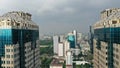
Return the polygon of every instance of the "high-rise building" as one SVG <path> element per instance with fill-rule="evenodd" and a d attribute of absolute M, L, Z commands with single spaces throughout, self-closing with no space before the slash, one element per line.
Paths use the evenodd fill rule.
<path fill-rule="evenodd" d="M 77 31 L 75 30 L 71 31 L 73 32 L 68 33 L 67 39 L 70 43 L 70 48 L 76 48 L 77 46 L 78 37 L 77 36 Z"/>
<path fill-rule="evenodd" d="M 64 44 L 64 56 L 66 57 L 67 54 L 66 54 L 69 49 L 70 51 L 70 43 L 67 41 L 65 41 Z"/>
<path fill-rule="evenodd" d="M 66 66 L 72 66 L 72 54 L 70 50 L 68 50 L 66 54 L 67 54 L 66 59 Z"/>
<path fill-rule="evenodd" d="M 64 53 L 64 44 L 63 43 L 59 43 L 58 46 L 58 56 L 63 57 Z"/>
<path fill-rule="evenodd" d="M 64 35 L 60 35 L 59 40 L 59 42 L 64 42 L 65 38 L 64 39 Z"/>
<path fill-rule="evenodd" d="M 19 54 L 15 54 L 13 58 L 14 58 L 19 55 L 19 60 L 13 60 L 13 64 L 14 63 L 18 62 L 19 63 L 19 67 L 17 68 L 39 68 L 40 64 L 39 66 L 40 61 L 39 58 L 40 58 L 39 53 L 38 41 L 39 39 L 39 28 L 31 19 L 32 14 L 31 16 L 31 14 L 22 12 L 23 11 L 12 11 L 14 12 L 9 12 L 5 14 L 0 17 L 0 57 L 5 58 L 6 54 L 8 54 L 5 50 L 7 45 L 8 47 L 15 47 L 13 46 L 17 47 L 16 43 L 17 44 L 19 44 L 19 49 L 15 49 L 18 51 L 15 52 L 19 52 Z M 4 62 L 3 59 L 0 59 L 0 65 L 1 67 L 5 64 L 1 62 Z M 12 63 L 12 61 L 6 60 L 4 60 L 9 62 Z M 10 68 L 9 66 L 6 68 Z M 17 67 L 12 67 L 15 68 Z M 12 48 L 14 49 L 16 48 Z"/>
<path fill-rule="evenodd" d="M 93 52 L 94 49 L 93 48 L 93 30 L 91 25 L 90 28 L 90 37 L 89 41 L 91 53 L 93 54 L 94 50 Z"/>
<path fill-rule="evenodd" d="M 75 40 L 76 42 L 75 37 L 72 33 L 69 33 L 67 39 L 68 40 L 70 44 L 70 48 L 75 48 Z"/>
<path fill-rule="evenodd" d="M 57 36 L 53 36 L 53 47 L 54 51 L 53 49 L 54 53 L 54 54 L 58 54 L 58 49 L 59 37 Z"/>
<path fill-rule="evenodd" d="M 93 25 L 94 31 L 94 38 L 93 42 L 94 48 L 94 68 L 119 68 L 120 66 L 119 67 L 120 61 L 119 62 L 120 58 L 119 60 L 120 57 L 120 53 L 119 55 L 120 51 L 119 52 L 120 45 L 119 47 L 120 43 L 120 24 L 119 26 L 120 20 L 120 9 L 118 8 L 114 8 L 110 9 L 107 9 L 101 12 L 101 20 L 97 22 L 97 23 Z"/>
<path fill-rule="evenodd" d="M 77 44 L 77 31 L 75 30 L 74 29 L 73 33 L 75 40 L 75 48 Z"/>

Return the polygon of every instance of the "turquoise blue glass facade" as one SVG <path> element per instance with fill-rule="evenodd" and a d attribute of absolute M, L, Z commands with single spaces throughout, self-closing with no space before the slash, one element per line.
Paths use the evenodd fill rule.
<path fill-rule="evenodd" d="M 13 43 L 12 40 L 12 30 L 10 29 L 1 29 L 0 32 L 0 56 L 4 56 L 5 51 L 4 48 L 5 45 L 8 45 Z"/>
<path fill-rule="evenodd" d="M 100 49 L 101 49 L 100 42 L 101 41 L 107 42 L 108 44 L 108 48 L 107 46 L 108 50 L 107 54 L 108 56 L 108 67 L 110 68 L 114 68 L 113 65 L 113 61 L 114 63 L 113 58 L 113 43 L 117 43 L 120 44 L 120 27 L 110 27 L 112 28 L 107 28 L 95 29 L 94 32 L 94 37 L 97 41 L 97 48 Z"/>
<path fill-rule="evenodd" d="M 73 35 L 69 35 L 68 38 L 67 38 L 70 43 L 70 48 L 75 48 L 75 36 Z"/>

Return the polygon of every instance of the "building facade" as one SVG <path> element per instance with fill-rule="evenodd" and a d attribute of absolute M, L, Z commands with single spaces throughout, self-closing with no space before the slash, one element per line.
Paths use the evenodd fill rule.
<path fill-rule="evenodd" d="M 64 57 L 66 57 L 68 49 L 69 51 L 70 49 L 70 43 L 67 41 L 65 41 L 64 44 Z"/>
<path fill-rule="evenodd" d="M 120 56 L 118 55 L 119 51 L 118 49 L 119 49 L 120 39 L 120 9 L 118 8 L 114 8 L 110 9 L 107 9 L 101 12 L 101 20 L 97 22 L 97 23 L 93 25 L 94 31 L 94 38 L 93 42 L 94 48 L 93 47 L 94 51 L 94 68 L 119 68 L 119 65 L 120 61 L 118 61 Z M 118 48 L 116 48 L 117 46 Z"/>
<path fill-rule="evenodd" d="M 9 12 L 5 14 L 0 17 L 0 43 L 1 41 L 0 46 L 0 57 L 6 56 L 5 55 L 5 45 L 19 44 L 19 50 L 20 54 L 19 52 L 20 60 L 20 68 L 27 68 L 26 63 L 27 65 L 25 58 L 26 60 L 26 50 L 25 52 L 26 47 L 25 44 L 29 42 L 31 42 L 31 51 L 33 51 L 33 54 L 29 56 L 33 56 L 34 57 L 30 59 L 34 61 L 33 63 L 32 63 L 35 68 L 36 66 L 36 62 L 35 64 L 36 60 L 35 57 L 36 57 L 35 53 L 38 48 L 37 47 L 38 43 L 37 45 L 37 40 L 39 40 L 39 28 L 31 19 L 31 17 L 32 15 L 28 13 L 26 13 L 19 11 L 12 11 L 14 12 Z M 39 56 L 38 54 L 37 56 Z M 39 67 L 38 65 L 37 67 Z"/>
<path fill-rule="evenodd" d="M 69 33 L 67 39 L 68 40 L 70 44 L 70 48 L 75 48 L 76 40 L 74 39 L 76 39 L 74 35 L 75 34 Z"/>
<path fill-rule="evenodd" d="M 5 45 L 5 56 L 1 57 L 1 61 L 2 63 L 1 67 L 6 68 L 20 68 L 20 61 L 19 63 L 20 59 L 19 55 L 20 57 L 19 52 L 19 44 L 15 44 L 17 45 Z"/>
<path fill-rule="evenodd" d="M 93 52 L 94 48 L 93 50 L 94 47 L 93 46 L 93 37 L 94 39 L 93 29 L 91 25 L 90 27 L 90 36 L 89 40 L 90 48 L 91 53 L 93 54 L 94 50 Z"/>
<path fill-rule="evenodd" d="M 73 61 L 72 57 L 72 53 L 69 49 L 69 51 L 67 51 L 66 62 L 66 66 L 72 66 L 72 59 Z"/>
<path fill-rule="evenodd" d="M 77 35 L 77 31 L 75 30 L 73 30 L 73 33 L 75 41 L 75 48 L 77 44 L 77 37 L 78 39 Z"/>
<path fill-rule="evenodd" d="M 54 54 L 58 54 L 58 49 L 59 37 L 57 36 L 53 36 L 53 45 L 54 47 L 53 48 Z"/>
<path fill-rule="evenodd" d="M 58 46 L 58 56 L 63 57 L 64 55 L 64 44 L 63 43 L 59 43 Z"/>

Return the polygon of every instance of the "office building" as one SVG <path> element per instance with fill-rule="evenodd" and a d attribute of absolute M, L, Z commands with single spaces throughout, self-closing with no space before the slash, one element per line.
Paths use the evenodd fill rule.
<path fill-rule="evenodd" d="M 32 15 L 28 13 L 25 13 L 21 11 L 12 11 L 14 12 L 9 12 L 5 14 L 0 17 L 0 43 L 1 41 L 0 46 L 0 57 L 4 57 L 4 56 L 9 53 L 5 52 L 5 45 L 9 47 L 10 44 L 11 46 L 14 45 L 19 44 L 19 49 L 17 49 L 19 53 L 20 54 L 16 54 L 19 55 L 19 60 L 16 61 L 19 63 L 20 68 L 38 68 L 40 67 L 39 60 L 40 62 L 39 57 L 40 57 L 39 54 L 38 39 L 39 41 L 39 28 L 31 19 L 31 17 Z M 2 62 L 3 59 L 1 59 L 0 61 L 0 65 L 2 68 L 2 64 L 4 66 Z M 14 63 L 16 62 L 13 59 Z M 10 66 L 6 67 L 9 68 L 9 67 Z M 15 68 L 17 67 L 12 67 Z"/>
<path fill-rule="evenodd" d="M 93 64 L 94 68 L 118 68 L 120 67 L 119 65 L 120 61 L 118 61 L 120 57 L 119 54 L 120 53 L 119 50 L 120 46 L 119 48 L 120 40 L 120 9 L 118 8 L 114 8 L 110 9 L 107 9 L 101 12 L 101 20 L 97 22 L 97 23 L 93 25 L 94 31 L 93 47 L 94 47 L 94 62 L 93 60 L 94 66 Z"/>
<path fill-rule="evenodd" d="M 75 48 L 75 40 L 76 42 L 75 37 L 73 33 L 69 33 L 67 39 L 70 44 L 70 48 Z"/>
<path fill-rule="evenodd" d="M 59 37 L 57 36 L 53 36 L 53 45 L 54 47 L 53 48 L 54 54 L 58 54 L 58 49 Z"/>

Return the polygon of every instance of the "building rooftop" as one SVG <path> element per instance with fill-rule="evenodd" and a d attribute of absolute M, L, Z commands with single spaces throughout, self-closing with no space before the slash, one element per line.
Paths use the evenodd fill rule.
<path fill-rule="evenodd" d="M 71 65 L 66 65 L 66 68 L 73 68 L 73 66 Z"/>
<path fill-rule="evenodd" d="M 51 66 L 63 66 L 63 64 L 58 61 L 60 60 L 57 59 L 53 59 L 53 60 L 50 65 Z"/>
<path fill-rule="evenodd" d="M 110 14 L 111 15 L 99 21 L 93 25 L 94 29 L 99 28 L 110 27 L 116 24 L 120 24 L 118 23 L 110 22 L 118 19 L 120 19 L 120 10 L 116 11 L 114 11 L 114 12 Z"/>
<path fill-rule="evenodd" d="M 21 11 L 11 11 L 13 12 L 9 12 L 5 14 L 4 13 L 1 17 L 0 15 L 0 23 L 6 23 L 4 22 L 13 23 L 9 26 L 15 27 L 14 26 L 24 27 L 35 28 L 39 29 L 38 28 L 37 24 L 32 21 L 31 18 L 32 15 L 30 13 L 26 13 Z M 16 24 L 16 25 L 15 26 L 15 24 Z M 18 26 L 18 24 L 19 24 L 19 25 Z"/>

